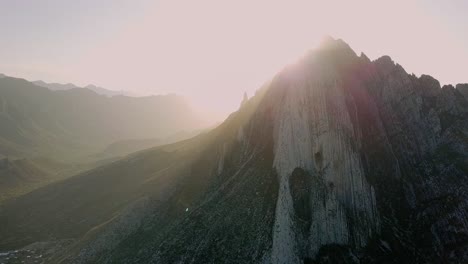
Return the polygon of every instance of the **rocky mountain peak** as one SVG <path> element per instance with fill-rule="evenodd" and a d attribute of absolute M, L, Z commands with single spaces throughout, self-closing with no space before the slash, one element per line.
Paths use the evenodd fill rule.
<path fill-rule="evenodd" d="M 431 76 L 423 74 L 419 78 L 420 84 L 421 82 L 422 87 L 426 88 L 426 90 L 429 94 L 433 95 L 437 94 L 440 90 L 441 89 L 440 82 Z"/>
<path fill-rule="evenodd" d="M 468 83 L 464 83 L 466 84 L 458 84 L 457 83 L 456 88 L 468 101 Z"/>
<path fill-rule="evenodd" d="M 329 36 L 325 36 L 321 41 L 317 49 L 320 50 L 325 50 L 338 52 L 342 50 L 352 51 L 351 47 L 344 41 L 341 39 L 334 39 L 333 37 Z"/>
<path fill-rule="evenodd" d="M 360 57 L 362 59 L 367 63 L 370 63 L 371 61 L 367 56 L 365 53 L 361 52 Z"/>
<path fill-rule="evenodd" d="M 300 62 L 287 68 L 275 77 L 258 108 L 258 112 L 269 114 L 262 119 L 271 120 L 273 153 L 273 166 L 278 175 L 279 187 L 276 205 L 271 258 L 272 263 L 295 263 L 307 259 L 314 259 L 326 245 L 348 245 L 355 250 L 360 251 L 372 245 L 374 237 L 403 243 L 399 238 L 383 235 L 396 226 L 410 232 L 415 232 L 398 225 L 398 221 L 407 221 L 412 215 L 401 212 L 389 222 L 382 222 L 401 197 L 405 197 L 404 210 L 413 210 L 427 199 L 415 194 L 414 188 L 432 183 L 406 175 L 417 172 L 420 167 L 430 166 L 426 157 L 434 154 L 443 145 L 447 148 L 448 132 L 453 137 L 453 131 L 460 131 L 461 135 L 468 135 L 466 109 L 468 103 L 457 98 L 453 86 L 440 87 L 440 83 L 430 76 L 424 75 L 419 78 L 409 74 L 388 56 L 383 56 L 373 62 L 360 60 L 348 45 L 342 41 L 329 38 L 318 49 L 310 53 Z M 467 212 L 462 202 L 455 206 L 452 213 L 462 215 L 457 221 L 462 222 L 466 232 Z M 454 173 L 464 174 L 459 183 L 463 185 L 468 184 L 466 173 L 460 166 Z M 455 143 L 454 151 L 466 161 L 466 155 L 457 144 L 467 143 Z M 402 188 L 399 181 L 412 182 Z M 438 221 L 444 221 L 449 215 L 441 215 Z M 305 211 L 311 213 L 310 219 L 304 216 Z M 393 190 L 386 189 L 388 184 L 392 185 Z M 439 190 L 429 195 L 438 196 Z M 440 230 L 440 235 L 445 232 L 445 227 Z M 298 181 L 305 186 L 298 188 Z M 263 115 L 256 115 L 255 121 Z M 305 232 L 302 224 L 308 226 Z"/>
<path fill-rule="evenodd" d="M 386 70 L 387 71 L 391 70 L 394 66 L 395 68 L 395 63 L 391 58 L 391 57 L 386 55 L 379 57 L 376 61 L 375 59 L 374 64 L 378 67 Z"/>
<path fill-rule="evenodd" d="M 320 44 L 316 49 L 312 50 L 311 54 L 305 57 L 308 60 L 313 60 L 322 63 L 338 64 L 345 65 L 351 62 L 356 60 L 358 58 L 356 54 L 352 48 L 345 42 L 341 39 L 335 39 L 331 37 L 325 37 Z"/>
<path fill-rule="evenodd" d="M 241 104 L 241 107 L 247 103 L 248 99 L 247 92 L 244 92 L 243 97 Z"/>

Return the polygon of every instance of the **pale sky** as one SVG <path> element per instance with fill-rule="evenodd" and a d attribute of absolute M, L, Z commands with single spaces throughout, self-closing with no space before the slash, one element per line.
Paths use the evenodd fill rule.
<path fill-rule="evenodd" d="M 324 34 L 345 40 L 359 54 L 362 50 L 371 60 L 388 54 L 410 73 L 432 75 L 443 84 L 454 84 L 468 81 L 468 0 L 341 1 L 209 0 L 127 0 L 0 0 L 0 73 L 32 80 L 40 79 L 49 82 L 73 83 L 83 86 L 90 83 L 114 90 L 126 90 L 142 94 L 154 94 L 177 93 L 190 99 L 195 107 L 214 112 L 220 117 L 237 109 L 245 90 L 250 97 L 257 88 L 284 66 L 294 61 L 318 43 Z"/>

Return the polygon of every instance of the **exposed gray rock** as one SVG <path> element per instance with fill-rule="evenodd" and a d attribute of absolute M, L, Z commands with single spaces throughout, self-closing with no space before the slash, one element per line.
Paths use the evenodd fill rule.
<path fill-rule="evenodd" d="M 464 96 L 467 101 L 468 99 L 468 84 L 457 84 L 456 87 L 457 91 L 458 91 Z"/>

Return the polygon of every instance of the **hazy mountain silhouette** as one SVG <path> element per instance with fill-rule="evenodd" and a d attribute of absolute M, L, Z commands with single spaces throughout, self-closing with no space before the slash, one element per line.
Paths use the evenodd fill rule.
<path fill-rule="evenodd" d="M 107 89 L 90 84 L 84 87 L 80 87 L 75 85 L 71 83 L 64 84 L 56 83 L 47 83 L 41 80 L 36 81 L 31 82 L 39 86 L 47 88 L 53 91 L 60 91 L 74 89 L 82 88 L 84 89 L 88 89 L 97 93 L 98 94 L 107 96 L 111 97 L 112 96 L 120 95 L 131 96 L 131 92 L 121 91 L 116 91 Z"/>
<path fill-rule="evenodd" d="M 166 139 L 185 131 L 190 131 L 189 135 L 181 136 L 177 139 L 186 139 L 201 127 L 198 117 L 190 108 L 183 98 L 175 95 L 143 97 L 135 98 L 118 95 L 111 97 L 100 95 L 93 90 L 99 90 L 99 87 L 88 86 L 89 89 L 78 88 L 72 84 L 51 84 L 53 91 L 24 80 L 5 76 L 0 79 L 0 157 L 8 166 L 4 170 L 0 170 L 0 202 L 10 199 L 57 180 L 61 180 L 78 172 L 106 163 L 135 151 L 173 141 Z M 160 138 L 159 142 L 148 141 L 147 138 Z M 49 166 L 52 164 L 62 164 L 59 166 Z M 103 89 L 100 93 L 107 93 Z"/>
<path fill-rule="evenodd" d="M 0 129 L 0 155 L 18 157 L 45 156 L 60 160 L 75 161 L 76 158 L 96 153 L 108 145 L 117 141 L 131 139 L 144 139 L 158 137 L 166 137 L 183 130 L 200 129 L 200 120 L 182 97 L 174 95 L 139 97 L 116 96 L 110 97 L 99 95 L 87 89 L 75 89 L 56 91 L 37 86 L 26 80 L 8 77 L 0 79 L 0 121 L 2 125 Z"/>
<path fill-rule="evenodd" d="M 451 86 L 440 87 L 438 80 L 426 75 L 419 77 L 409 74 L 386 55 L 372 62 L 363 54 L 359 56 L 342 40 L 327 39 L 319 48 L 308 53 L 298 62 L 285 68 L 214 130 L 188 140 L 139 152 L 112 163 L 31 192 L 0 206 L 0 250 L 10 250 L 30 246 L 8 256 L 23 256 L 26 252 L 49 263 L 464 263 L 468 260 L 468 101 L 459 90 Z"/>

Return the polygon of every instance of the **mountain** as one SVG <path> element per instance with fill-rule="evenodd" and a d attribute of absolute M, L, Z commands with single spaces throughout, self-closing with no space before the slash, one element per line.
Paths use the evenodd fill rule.
<path fill-rule="evenodd" d="M 387 56 L 371 61 L 362 53 L 359 57 L 344 41 L 328 39 L 318 48 L 308 53 L 298 62 L 285 68 L 215 129 L 191 139 L 142 151 L 117 161 L 36 190 L 0 206 L 0 249 L 5 257 L 22 259 L 27 254 L 48 263 L 467 263 L 468 256 L 468 101 L 459 90 L 451 86 L 440 87 L 438 80 L 426 75 L 418 77 L 407 72 Z"/>
<path fill-rule="evenodd" d="M 184 98 L 176 95 L 171 95 L 140 97 L 115 96 L 109 97 L 97 94 L 87 89 L 74 89 L 59 91 L 52 91 L 22 79 L 8 77 L 0 79 L 0 144 L 0 155 L 24 158 L 41 156 L 63 161 L 74 161 L 78 158 L 97 153 L 109 145 L 117 141 L 131 139 L 144 139 L 158 137 L 167 137 L 183 130 L 189 131 L 200 128 L 200 119 L 194 113 Z"/>
<path fill-rule="evenodd" d="M 110 90 L 97 86 L 91 84 L 84 87 L 85 89 L 89 89 L 99 94 L 109 96 L 109 97 L 119 95 L 129 96 L 133 95 L 129 92 L 123 91 L 116 91 Z"/>
<path fill-rule="evenodd" d="M 33 81 L 32 83 L 38 86 L 39 86 L 50 89 L 50 90 L 55 91 L 62 91 L 66 90 L 82 88 L 70 83 L 65 84 L 55 83 L 47 83 L 41 80 L 37 80 L 39 81 Z"/>
<path fill-rule="evenodd" d="M 110 97 L 120 95 L 129 96 L 132 94 L 131 93 L 124 91 L 116 91 L 110 90 L 90 84 L 84 87 L 80 87 L 75 85 L 71 83 L 64 84 L 56 83 L 47 83 L 41 80 L 31 82 L 35 84 L 35 85 L 47 88 L 53 91 L 61 91 L 73 89 L 87 89 L 92 91 L 98 94 L 103 95 Z"/>

